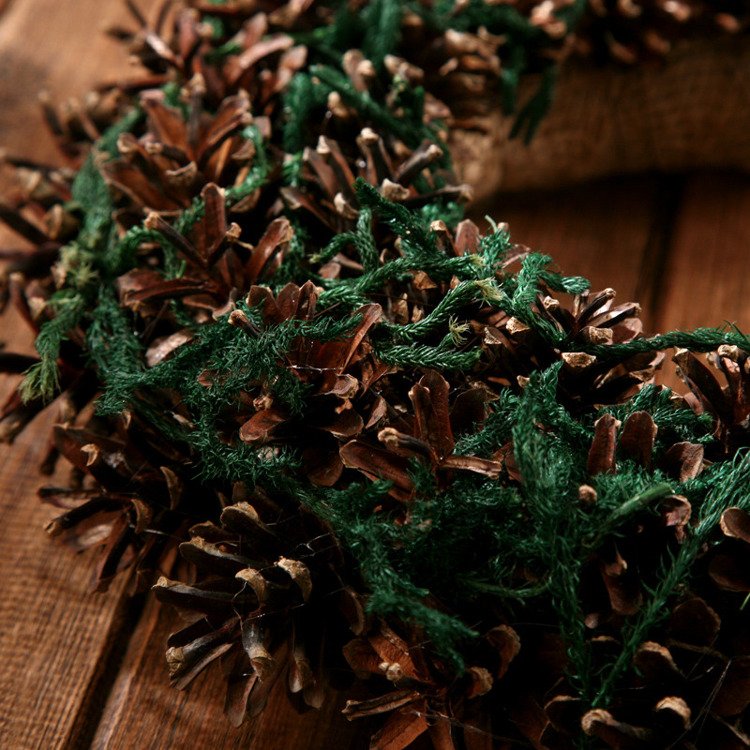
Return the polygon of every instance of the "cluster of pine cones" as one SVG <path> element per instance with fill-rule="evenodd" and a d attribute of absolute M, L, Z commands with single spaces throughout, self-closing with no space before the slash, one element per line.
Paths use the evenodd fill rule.
<path fill-rule="evenodd" d="M 473 21 L 484 17 L 522 25 L 531 40 L 531 69 L 574 50 L 631 61 L 643 53 L 664 52 L 677 27 L 742 31 L 748 19 L 746 3 L 668 2 L 524 3 L 408 3 L 390 20 L 387 2 L 192 2 L 176 12 L 166 4 L 152 24 L 131 3 L 136 29 L 113 29 L 142 64 L 143 74 L 103 88 L 76 113 L 44 108 L 71 170 L 13 160 L 20 188 L 0 208 L 0 218 L 37 247 L 33 253 L 7 251 L 0 305 L 13 304 L 45 344 L 58 332 L 56 399 L 60 415 L 42 470 L 51 474 L 60 455 L 73 466 L 68 487 L 43 487 L 41 497 L 61 510 L 47 530 L 78 548 L 101 547 L 95 586 L 101 590 L 121 570 L 184 613 L 188 625 L 171 637 L 166 657 L 174 685 L 181 688 L 218 659 L 228 676 L 227 712 L 235 723 L 261 710 L 276 678 L 307 706 L 321 706 L 331 674 L 346 665 L 353 685 L 347 716 L 383 718 L 370 747 L 395 750 L 429 738 L 435 748 L 580 747 L 581 740 L 611 748 L 750 748 L 750 629 L 742 598 L 750 592 L 750 514 L 733 504 L 697 551 L 690 579 L 676 587 L 667 612 L 641 639 L 603 706 L 575 662 L 585 653 L 591 676 L 610 670 L 660 582 L 663 568 L 691 538 L 706 473 L 728 464 L 750 443 L 750 358 L 743 347 L 727 342 L 704 357 L 682 348 L 672 355 L 689 390 L 681 397 L 652 384 L 666 353 L 643 337 L 638 306 L 550 271 L 548 260 L 510 242 L 503 225 L 486 234 L 459 213 L 472 191 L 454 180 L 443 141 L 449 127 L 465 127 L 501 87 L 517 37 Z M 514 409 L 545 390 L 544 374 L 554 373 L 555 410 L 529 413 L 528 440 L 560 440 L 580 460 L 548 509 L 527 506 L 547 467 L 533 477 Z M 574 618 L 566 620 L 555 600 L 564 598 L 535 540 L 564 516 L 597 534 L 578 536 Z M 412 564 L 416 600 L 442 623 L 457 620 L 474 635 L 441 648 L 426 619 L 372 604 L 385 569 Z M 319 29 L 343 24 L 341 4 L 350 15 L 395 28 L 396 51 L 351 47 L 332 66 L 333 42 L 320 43 Z M 19 390 L 0 409 L 0 436 L 10 442 L 47 403 L 45 393 Z M 421 582 L 439 574 L 414 552 L 441 544 L 446 564 L 482 574 L 458 591 L 455 577 L 422 592 Z M 84 204 L 82 175 L 109 190 L 104 216 Z M 0 370 L 19 374 L 39 365 L 36 358 L 0 351 Z M 504 505 L 472 511 L 459 500 L 490 488 Z M 660 482 L 658 490 L 621 498 L 628 512 L 608 507 L 615 485 L 639 489 Z M 486 554 L 503 534 L 531 541 L 510 553 Z M 384 534 L 393 559 L 372 560 L 369 533 Z M 502 569 L 502 586 L 481 576 Z M 176 547 L 185 565 L 169 569 Z M 104 135 L 110 154 L 92 147 Z M 577 645 L 563 626 L 574 621 Z"/>

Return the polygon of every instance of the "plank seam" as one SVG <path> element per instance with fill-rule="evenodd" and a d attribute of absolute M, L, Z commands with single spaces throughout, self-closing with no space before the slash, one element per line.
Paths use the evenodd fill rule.
<path fill-rule="evenodd" d="M 654 323 L 661 318 L 663 301 L 660 294 L 666 281 L 666 273 L 673 247 L 674 231 L 684 202 L 685 180 L 684 175 L 661 176 L 657 180 L 658 187 L 655 202 L 655 210 L 642 256 L 634 298 L 641 303 L 644 309 L 643 317 L 649 329 L 653 328 Z"/>
<path fill-rule="evenodd" d="M 102 720 L 107 703 L 121 669 L 126 652 L 136 631 L 136 627 L 144 613 L 147 594 L 143 593 L 132 596 L 125 593 L 118 606 L 94 674 L 87 687 L 75 720 L 70 730 L 66 746 L 70 750 L 78 750 L 91 747 L 98 728 Z"/>

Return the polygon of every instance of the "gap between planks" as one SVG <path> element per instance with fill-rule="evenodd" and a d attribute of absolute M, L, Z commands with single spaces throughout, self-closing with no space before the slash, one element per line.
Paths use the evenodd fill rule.
<path fill-rule="evenodd" d="M 736 324 L 744 333 L 750 333 L 750 209 L 750 175 L 729 173 L 696 174 L 687 179 L 680 212 L 676 220 L 665 268 L 664 278 L 654 310 L 654 327 L 660 331 L 682 328 Z"/>

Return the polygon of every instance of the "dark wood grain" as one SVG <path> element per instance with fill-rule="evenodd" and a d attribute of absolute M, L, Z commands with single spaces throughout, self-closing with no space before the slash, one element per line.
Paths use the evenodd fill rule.
<path fill-rule="evenodd" d="M 750 179 L 747 175 L 728 173 L 702 173 L 686 179 L 679 206 L 660 260 L 660 271 L 652 300 L 652 330 L 660 332 L 701 327 L 735 325 L 745 332 L 750 331 L 750 281 L 747 271 L 750 254 Z M 673 362 L 668 357 L 659 376 L 659 381 L 678 390 L 684 390 L 684 384 L 678 376 Z"/>
<path fill-rule="evenodd" d="M 669 245 L 655 311 L 655 327 L 661 331 L 729 323 L 738 325 L 744 332 L 750 332 L 750 178 L 745 175 L 725 173 L 699 174 L 688 179 L 680 210 Z"/>

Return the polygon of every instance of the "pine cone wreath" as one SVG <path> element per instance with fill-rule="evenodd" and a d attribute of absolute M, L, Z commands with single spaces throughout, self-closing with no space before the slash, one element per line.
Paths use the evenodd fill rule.
<path fill-rule="evenodd" d="M 53 398 L 61 408 L 43 471 L 62 457 L 72 466 L 69 486 L 44 487 L 40 497 L 63 511 L 47 528 L 76 548 L 99 547 L 96 589 L 124 571 L 182 613 L 187 624 L 169 640 L 166 656 L 173 684 L 183 689 L 203 670 L 220 661 L 227 677 L 227 713 L 234 724 L 261 711 L 276 680 L 283 680 L 299 706 L 321 707 L 334 672 L 348 674 L 347 717 L 377 720 L 371 748 L 395 750 L 426 742 L 437 748 L 750 748 L 746 568 L 750 525 L 748 406 L 750 343 L 740 332 L 708 329 L 645 337 L 637 305 L 558 272 L 549 258 L 512 242 L 503 223 L 485 232 L 462 215 L 471 190 L 456 180 L 447 144 L 453 128 L 471 128 L 486 94 L 503 90 L 511 104 L 522 71 L 553 72 L 555 61 L 575 51 L 624 57 L 662 52 L 669 34 L 710 26 L 740 32 L 747 21 L 743 4 L 536 4 L 373 2 L 190 3 L 174 12 L 165 4 L 152 24 L 130 3 L 137 28 L 112 30 L 141 62 L 143 73 L 99 92 L 89 108 L 66 117 L 46 105 L 46 117 L 73 169 L 57 169 L 15 160 L 20 187 L 0 208 L 0 218 L 36 247 L 31 253 L 9 252 L 0 292 L 37 334 L 38 359 L 0 351 L 0 369 L 26 377 L 0 411 L 0 434 L 8 442 Z M 670 350 L 687 387 L 681 395 L 655 384 L 655 375 Z M 541 113 L 544 95 L 516 121 L 527 132 Z"/>

